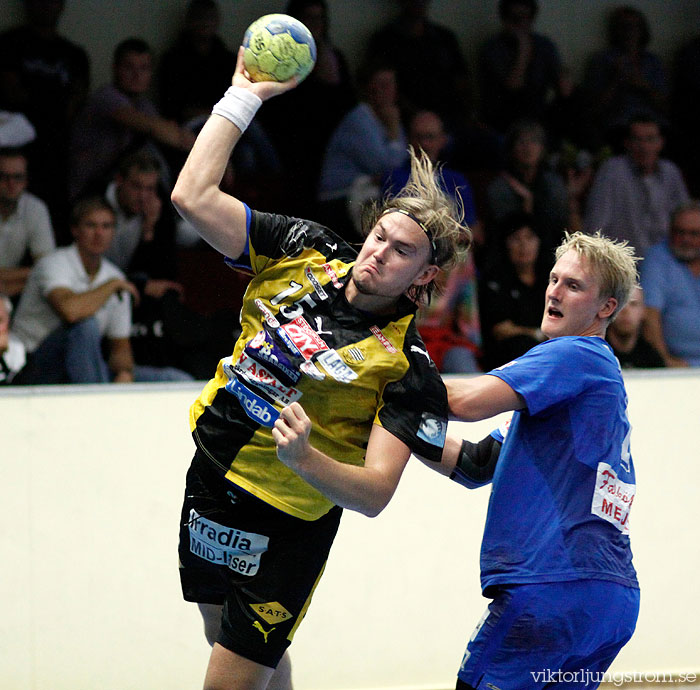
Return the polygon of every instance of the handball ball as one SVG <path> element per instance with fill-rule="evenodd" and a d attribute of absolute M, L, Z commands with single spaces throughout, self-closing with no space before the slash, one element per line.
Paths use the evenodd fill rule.
<path fill-rule="evenodd" d="M 303 23 L 290 16 L 282 14 L 270 14 L 262 17 L 251 24 L 245 33 L 243 42 L 244 52 L 244 65 L 252 81 L 286 81 L 296 76 L 300 82 L 312 71 L 316 60 L 316 44 L 310 32 Z"/>

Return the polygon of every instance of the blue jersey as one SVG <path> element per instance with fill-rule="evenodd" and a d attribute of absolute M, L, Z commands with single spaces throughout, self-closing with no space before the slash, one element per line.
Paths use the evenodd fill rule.
<path fill-rule="evenodd" d="M 494 585 L 558 582 L 598 578 L 638 588 L 629 541 L 629 511 L 635 495 L 635 477 L 629 445 L 631 427 L 626 415 L 627 397 L 618 363 L 609 345 L 599 337 L 559 337 L 542 343 L 519 358 L 489 373 L 503 380 L 526 401 L 526 409 L 514 413 L 495 471 L 481 553 L 481 578 L 483 590 Z"/>

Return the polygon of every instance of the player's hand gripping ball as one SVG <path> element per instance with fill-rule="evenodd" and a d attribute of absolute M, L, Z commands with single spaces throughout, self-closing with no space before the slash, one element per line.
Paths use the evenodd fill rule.
<path fill-rule="evenodd" d="M 251 24 L 245 33 L 243 42 L 244 52 L 244 66 L 253 82 L 266 81 L 284 82 L 296 76 L 300 83 L 313 69 L 317 55 L 315 42 L 310 32 L 303 23 L 290 16 L 282 14 L 270 14 L 262 17 Z"/>

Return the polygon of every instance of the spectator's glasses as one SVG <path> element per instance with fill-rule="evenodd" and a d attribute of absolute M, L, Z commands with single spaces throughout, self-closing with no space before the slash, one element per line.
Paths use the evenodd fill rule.
<path fill-rule="evenodd" d="M 0 171 L 0 182 L 10 181 L 17 182 L 22 182 L 26 181 L 27 177 L 27 173 L 8 173 Z"/>

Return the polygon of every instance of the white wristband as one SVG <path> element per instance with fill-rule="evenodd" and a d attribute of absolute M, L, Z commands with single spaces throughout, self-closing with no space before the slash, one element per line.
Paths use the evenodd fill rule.
<path fill-rule="evenodd" d="M 262 101 L 258 96 L 246 89 L 236 86 L 232 86 L 228 88 L 223 97 L 212 109 L 212 113 L 222 116 L 231 122 L 242 132 L 244 132 L 254 117 L 258 109 L 262 105 Z"/>

